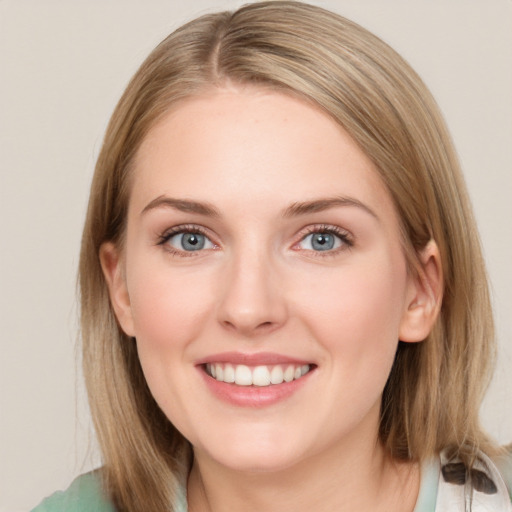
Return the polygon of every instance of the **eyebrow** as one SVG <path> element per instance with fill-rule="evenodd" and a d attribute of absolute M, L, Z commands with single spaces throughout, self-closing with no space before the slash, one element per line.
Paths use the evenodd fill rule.
<path fill-rule="evenodd" d="M 220 215 L 219 211 L 209 203 L 200 202 L 182 199 L 177 199 L 162 195 L 154 199 L 143 208 L 141 215 L 158 208 L 171 208 L 188 213 L 195 213 L 206 216 L 213 217 L 219 217 Z"/>
<path fill-rule="evenodd" d="M 325 198 L 302 202 L 295 202 L 285 209 L 283 213 L 283 218 L 289 218 L 314 213 L 321 212 L 334 207 L 356 207 L 361 209 L 373 217 L 378 220 L 379 218 L 376 213 L 362 202 L 354 198 L 337 196 L 339 197 Z M 163 195 L 154 199 L 143 208 L 141 215 L 158 208 L 171 208 L 188 213 L 194 213 L 210 217 L 221 217 L 220 213 L 212 204 L 189 200 L 173 198 Z"/>
<path fill-rule="evenodd" d="M 324 211 L 331 208 L 338 207 L 356 207 L 361 209 L 379 221 L 379 218 L 373 210 L 357 199 L 348 197 L 336 196 L 338 197 L 325 198 L 303 202 L 297 202 L 292 204 L 284 211 L 283 216 L 286 218 Z"/>

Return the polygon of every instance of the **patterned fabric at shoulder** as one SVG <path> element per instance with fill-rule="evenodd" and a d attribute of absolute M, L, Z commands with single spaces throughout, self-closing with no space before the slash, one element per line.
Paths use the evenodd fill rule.
<path fill-rule="evenodd" d="M 448 460 L 445 455 L 441 453 L 441 467 L 436 508 L 436 512 L 450 512 L 455 511 L 466 512 L 512 512 L 512 507 L 508 490 L 500 470 L 495 463 L 484 454 L 480 454 L 478 459 L 473 467 L 469 469 L 459 460 Z"/>
<path fill-rule="evenodd" d="M 499 470 L 508 489 L 509 495 L 512 503 L 512 443 L 504 448 L 504 453 L 495 459 L 494 461 Z"/>

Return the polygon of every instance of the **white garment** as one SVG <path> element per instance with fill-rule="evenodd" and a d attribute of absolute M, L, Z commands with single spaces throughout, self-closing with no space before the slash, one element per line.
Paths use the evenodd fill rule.
<path fill-rule="evenodd" d="M 462 485 L 453 484 L 445 481 L 441 471 L 439 471 L 438 491 L 435 512 L 471 511 L 472 512 L 512 512 L 512 506 L 507 487 L 500 472 L 494 463 L 484 454 L 479 454 L 482 462 L 478 461 L 475 465 L 475 469 L 482 471 L 493 481 L 497 488 L 497 492 L 493 494 L 489 494 L 475 490 L 471 491 L 468 484 Z M 447 462 L 441 454 L 441 466 Z"/>

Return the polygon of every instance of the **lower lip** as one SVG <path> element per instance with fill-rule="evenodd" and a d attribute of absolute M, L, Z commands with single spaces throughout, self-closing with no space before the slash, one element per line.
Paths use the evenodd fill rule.
<path fill-rule="evenodd" d="M 198 368 L 207 386 L 214 396 L 234 406 L 259 408 L 269 406 L 284 401 L 290 397 L 306 384 L 314 370 L 310 370 L 307 374 L 298 379 L 288 382 L 266 386 L 240 386 L 233 384 L 218 381 L 207 374 L 202 366 Z"/>

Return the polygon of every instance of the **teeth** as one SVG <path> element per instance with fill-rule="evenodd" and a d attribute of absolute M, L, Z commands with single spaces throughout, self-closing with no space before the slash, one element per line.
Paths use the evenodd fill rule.
<path fill-rule="evenodd" d="M 250 368 L 244 365 L 237 365 L 235 369 L 235 384 L 242 386 L 249 386 L 253 384 L 252 379 L 252 374 Z M 219 379 L 216 377 L 217 380 L 221 380 Z"/>
<path fill-rule="evenodd" d="M 224 368 L 224 382 L 229 383 L 234 383 L 235 381 L 235 371 L 234 367 L 230 364 L 226 364 Z"/>
<path fill-rule="evenodd" d="M 292 366 L 288 366 L 284 372 L 284 381 L 287 382 L 291 382 L 294 378 L 295 372 L 295 368 Z"/>
<path fill-rule="evenodd" d="M 218 363 L 212 364 L 208 363 L 206 366 L 206 372 L 212 377 L 221 382 L 232 383 L 241 386 L 253 386 L 263 387 L 271 385 L 280 384 L 298 379 L 307 374 L 311 370 L 310 365 L 288 365 L 284 366 L 280 365 L 270 366 L 263 365 L 259 366 L 251 367 L 244 365 L 237 365 Z"/>
<path fill-rule="evenodd" d="M 278 365 L 274 367 L 270 373 L 270 382 L 273 384 L 281 384 L 284 380 L 284 375 L 282 367 Z"/>
<path fill-rule="evenodd" d="M 268 386 L 271 382 L 270 376 L 270 372 L 266 366 L 257 366 L 253 371 L 252 377 L 252 381 L 253 385 L 258 386 Z"/>
<path fill-rule="evenodd" d="M 216 364 L 215 367 L 215 371 L 216 379 L 220 381 L 223 381 L 224 375 L 224 371 L 222 365 L 218 364 Z"/>

